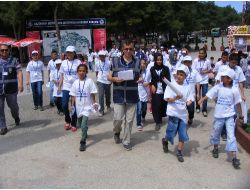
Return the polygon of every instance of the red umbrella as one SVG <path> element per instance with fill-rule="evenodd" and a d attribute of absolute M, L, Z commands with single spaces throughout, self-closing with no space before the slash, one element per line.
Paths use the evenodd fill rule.
<path fill-rule="evenodd" d="M 16 41 L 15 39 L 7 37 L 0 37 L 0 44 L 11 45 Z"/>
<path fill-rule="evenodd" d="M 31 38 L 23 38 L 25 39 L 20 39 L 22 40 L 17 41 L 11 45 L 14 45 L 12 46 L 23 47 L 31 45 L 29 44 L 38 43 L 42 43 L 42 40 Z"/>

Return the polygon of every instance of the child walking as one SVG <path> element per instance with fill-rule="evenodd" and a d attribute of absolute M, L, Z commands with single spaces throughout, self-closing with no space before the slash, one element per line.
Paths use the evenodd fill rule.
<path fill-rule="evenodd" d="M 225 150 L 231 154 L 233 158 L 232 160 L 232 164 L 235 169 L 239 168 L 240 160 L 236 156 L 236 152 L 238 151 L 237 144 L 235 136 L 235 123 L 234 118 L 236 113 L 235 110 L 235 105 L 238 113 L 239 124 L 243 123 L 243 119 L 241 107 L 241 103 L 242 99 L 238 88 L 233 86 L 233 81 L 235 77 L 235 71 L 229 68 L 222 73 L 221 74 L 221 78 L 222 84 L 218 84 L 208 91 L 205 97 L 202 98 L 199 102 L 200 106 L 203 102 L 203 101 L 208 99 L 208 98 L 216 100 L 216 104 L 214 113 L 214 117 L 213 130 L 211 135 L 210 142 L 214 147 L 212 153 L 214 158 L 219 158 L 219 151 L 218 147 L 220 143 L 220 137 L 223 126 L 226 125 L 227 137 L 226 147 Z"/>
<path fill-rule="evenodd" d="M 60 72 L 59 72 L 62 61 L 61 59 L 56 59 L 58 60 L 55 60 L 56 69 L 53 74 L 52 76 L 53 84 L 54 82 L 53 89 L 53 95 L 55 102 L 58 112 L 57 113 L 62 116 L 63 114 L 64 116 L 62 106 L 62 91 L 59 91 L 58 88 L 60 80 Z"/>
<path fill-rule="evenodd" d="M 42 86 L 44 82 L 44 66 L 43 62 L 39 60 L 39 55 L 38 51 L 34 50 L 33 52 L 32 50 L 32 59 L 28 64 L 26 69 L 27 73 L 26 79 L 27 79 L 26 85 L 28 86 L 31 85 L 32 93 L 33 94 L 34 110 L 40 109 L 40 111 L 44 111 L 43 104 L 43 95 Z"/>
<path fill-rule="evenodd" d="M 136 114 L 137 122 L 137 127 L 138 131 L 142 131 L 143 129 L 143 123 L 145 122 L 145 118 L 147 111 L 147 103 L 149 99 L 150 92 L 149 87 L 149 82 L 147 82 L 146 77 L 146 70 L 147 64 L 145 60 L 143 58 L 140 62 L 141 71 L 140 72 L 140 77 L 138 81 L 138 85 L 139 101 L 137 104 L 137 116 Z"/>
<path fill-rule="evenodd" d="M 164 100 L 168 102 L 167 111 L 167 115 L 169 116 L 168 121 L 168 123 L 165 136 L 162 140 L 163 149 L 166 154 L 168 151 L 168 141 L 172 144 L 174 144 L 174 138 L 178 132 L 179 137 L 179 141 L 178 146 L 177 153 L 176 155 L 179 162 L 184 162 L 183 156 L 182 153 L 184 146 L 184 142 L 188 141 L 189 139 L 187 132 L 187 115 L 188 115 L 186 106 L 187 106 L 191 105 L 194 100 L 194 95 L 192 89 L 188 86 L 184 85 L 184 81 L 189 74 L 189 70 L 187 66 L 183 65 L 181 65 L 181 66 L 177 68 L 176 81 L 177 82 L 172 82 L 175 88 L 179 90 L 180 91 L 182 95 L 177 95 L 168 85 L 166 88 L 164 94 Z"/>
<path fill-rule="evenodd" d="M 93 108 L 96 112 L 98 108 L 98 104 L 96 103 L 95 96 L 96 92 L 97 94 L 97 89 L 93 80 L 92 79 L 87 77 L 88 69 L 87 65 L 83 64 L 82 64 L 77 67 L 77 71 L 79 78 L 73 84 L 70 91 L 70 95 L 72 96 L 72 106 L 75 106 L 76 114 L 77 112 L 78 123 L 79 123 L 82 130 L 82 137 L 80 143 L 80 151 L 85 151 L 86 149 L 86 143 L 88 127 L 88 118 L 90 113 Z"/>

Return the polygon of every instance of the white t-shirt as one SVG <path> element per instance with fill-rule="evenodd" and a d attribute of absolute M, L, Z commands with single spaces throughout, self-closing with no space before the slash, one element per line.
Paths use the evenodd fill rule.
<path fill-rule="evenodd" d="M 53 74 L 53 73 L 56 69 L 56 67 L 55 60 L 54 62 L 52 58 L 48 63 L 47 70 L 49 71 L 50 69 L 50 80 L 52 80 Z"/>
<path fill-rule="evenodd" d="M 143 84 L 144 83 L 138 83 L 138 89 L 139 97 L 140 101 L 145 102 L 147 102 L 149 98 L 150 92 L 148 85 L 146 88 Z M 147 82 L 146 77 L 147 73 L 146 75 L 146 71 L 142 74 L 143 82 Z"/>
<path fill-rule="evenodd" d="M 95 94 L 97 93 L 97 89 L 94 82 L 91 78 L 85 77 L 87 78 L 81 81 L 78 79 L 74 82 L 72 86 L 70 91 L 70 95 L 75 97 L 75 101 L 77 117 L 79 118 L 79 117 L 83 116 L 83 115 L 88 117 L 92 109 L 92 107 L 93 103 L 91 98 L 91 94 Z"/>
<path fill-rule="evenodd" d="M 150 69 L 154 66 L 154 62 L 150 62 L 147 66 L 146 71 L 146 79 L 144 79 L 148 82 L 151 82 L 151 74 Z"/>
<path fill-rule="evenodd" d="M 171 103 L 169 102 L 167 106 L 167 110 L 166 112 L 168 116 L 173 116 L 179 118 L 185 122 L 186 124 L 187 122 L 187 118 L 188 114 L 186 106 L 186 102 L 192 100 L 190 101 L 194 101 L 194 96 L 193 96 L 191 88 L 184 85 L 179 85 L 175 81 L 171 82 L 182 94 L 184 98 L 184 100 L 182 99 L 177 100 Z M 167 86 L 164 93 L 164 99 L 171 98 L 175 98 L 173 97 L 177 96 L 175 92 L 168 86 Z"/>
<path fill-rule="evenodd" d="M 200 60 L 197 58 L 196 58 L 193 63 L 192 65 L 192 69 L 198 70 L 196 71 L 200 73 L 202 71 L 206 70 L 210 70 L 211 68 L 211 64 L 209 59 L 201 60 Z M 200 74 L 202 78 L 202 82 L 201 80 L 200 84 L 208 84 L 208 73 L 204 74 Z"/>
<path fill-rule="evenodd" d="M 184 85 L 186 85 L 190 87 L 192 91 L 192 92 L 195 96 L 195 86 L 196 84 L 201 82 L 202 81 L 202 77 L 201 76 L 196 70 L 192 69 L 191 68 L 191 73 L 189 73 L 189 74 L 184 81 Z"/>
<path fill-rule="evenodd" d="M 179 61 L 178 63 L 177 61 L 176 65 L 171 65 L 170 62 L 166 62 L 168 63 L 164 66 L 167 66 L 169 68 L 171 79 L 171 81 L 174 81 L 175 79 L 174 75 L 176 74 L 177 70 L 177 69 L 180 65 Z"/>
<path fill-rule="evenodd" d="M 213 70 L 213 72 L 214 72 L 218 73 L 220 66 L 224 65 L 228 65 L 229 63 L 228 62 L 224 63 L 220 60 L 218 63 L 217 61 Z"/>
<path fill-rule="evenodd" d="M 70 89 L 73 83 L 77 78 L 78 80 L 77 69 L 78 65 L 82 64 L 81 63 L 81 61 L 77 59 L 72 60 L 74 61 L 69 61 L 68 59 L 62 62 L 60 69 L 60 74 L 63 74 L 64 77 L 63 82 L 63 86 L 62 90 L 65 90 L 70 91 Z"/>
<path fill-rule="evenodd" d="M 88 58 L 88 62 L 93 62 L 94 58 L 94 53 L 92 51 L 90 54 L 89 52 L 87 56 Z"/>
<path fill-rule="evenodd" d="M 53 81 L 49 81 L 51 82 L 58 81 L 59 83 L 60 78 L 60 74 L 59 70 L 56 69 L 53 73 L 52 78 L 51 76 L 51 80 L 53 80 Z M 57 85 L 54 83 L 53 90 L 53 96 L 56 97 L 62 97 L 62 92 L 58 94 L 58 85 Z"/>
<path fill-rule="evenodd" d="M 41 81 L 43 81 L 42 73 L 44 69 L 44 65 L 42 61 L 38 60 L 39 61 L 33 61 L 33 60 L 29 62 L 26 69 L 27 72 L 30 72 L 30 83 Z"/>
<path fill-rule="evenodd" d="M 238 87 L 239 87 L 239 83 L 244 82 L 246 79 L 244 74 L 241 68 L 242 67 L 236 66 L 235 65 L 235 69 L 233 69 L 235 72 L 235 79 L 233 81 L 233 86 Z M 221 66 L 220 67 L 218 73 L 219 74 L 217 74 L 215 79 L 219 81 L 221 81 L 221 75 L 225 70 L 230 69 L 232 69 L 227 65 L 223 65 Z"/>
<path fill-rule="evenodd" d="M 227 88 L 222 85 L 224 84 L 218 84 L 209 90 L 206 95 L 208 98 L 213 99 L 217 98 L 217 100 L 214 113 L 214 117 L 217 118 L 223 118 L 230 117 L 234 115 L 235 115 L 235 108 L 234 106 L 238 103 L 242 102 L 241 96 L 238 88 L 237 87 Z"/>
<path fill-rule="evenodd" d="M 97 79 L 97 81 L 105 84 L 111 84 L 111 83 L 107 78 L 109 74 L 111 68 L 111 64 L 110 61 L 105 60 L 105 62 L 101 62 L 101 60 L 98 60 L 95 65 L 95 71 L 98 72 Z"/>

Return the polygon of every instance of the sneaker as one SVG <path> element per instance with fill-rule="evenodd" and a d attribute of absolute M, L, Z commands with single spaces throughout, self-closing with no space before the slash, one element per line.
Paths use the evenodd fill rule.
<path fill-rule="evenodd" d="M 192 126 L 193 120 L 193 119 L 189 119 L 188 122 L 189 127 L 191 124 Z"/>
<path fill-rule="evenodd" d="M 62 112 L 59 113 L 60 116 L 64 116 L 64 113 Z"/>
<path fill-rule="evenodd" d="M 203 112 L 203 116 L 206 117 L 207 117 L 207 112 Z"/>
<path fill-rule="evenodd" d="M 226 134 L 222 134 L 221 136 L 223 141 L 227 141 L 227 135 Z"/>
<path fill-rule="evenodd" d="M 20 118 L 19 117 L 15 119 L 15 123 L 17 127 L 18 126 L 20 125 Z"/>
<path fill-rule="evenodd" d="M 80 143 L 80 147 L 79 150 L 81 151 L 85 151 L 86 149 L 86 143 Z"/>
<path fill-rule="evenodd" d="M 34 106 L 33 110 L 37 110 L 38 108 L 38 106 Z"/>
<path fill-rule="evenodd" d="M 66 123 L 64 126 L 65 131 L 66 130 L 70 130 L 71 128 L 70 124 Z"/>
<path fill-rule="evenodd" d="M 218 158 L 219 157 L 219 153 L 218 148 L 214 148 L 212 152 L 214 158 Z"/>
<path fill-rule="evenodd" d="M 103 117 L 104 113 L 103 112 L 99 112 L 98 115 L 99 117 Z"/>
<path fill-rule="evenodd" d="M 71 130 L 72 132 L 76 132 L 77 130 L 77 128 L 73 126 L 72 125 Z"/>
<path fill-rule="evenodd" d="M 120 139 L 120 133 L 115 133 L 114 136 L 114 140 L 116 144 L 119 144 L 121 140 Z"/>
<path fill-rule="evenodd" d="M 162 138 L 163 151 L 166 153 L 168 152 L 168 141 L 164 138 Z"/>
<path fill-rule="evenodd" d="M 240 160 L 236 158 L 233 158 L 232 160 L 232 164 L 235 169 L 239 169 L 240 164 Z"/>
<path fill-rule="evenodd" d="M 131 144 L 125 145 L 124 143 L 123 145 L 124 149 L 126 149 L 128 151 L 132 150 L 132 148 Z"/>
<path fill-rule="evenodd" d="M 176 155 L 179 162 L 184 162 L 184 159 L 182 154 L 181 151 L 178 151 Z"/>
<path fill-rule="evenodd" d="M 8 131 L 9 130 L 5 127 L 6 128 L 2 128 L 0 131 L 0 135 L 5 135 Z"/>
<path fill-rule="evenodd" d="M 43 106 L 39 106 L 40 111 L 44 111 L 44 110 Z"/>
<path fill-rule="evenodd" d="M 138 127 L 137 125 L 137 130 L 139 131 L 143 131 L 143 127 L 139 125 Z"/>
<path fill-rule="evenodd" d="M 196 112 L 199 113 L 200 111 L 200 109 L 196 109 Z"/>
<path fill-rule="evenodd" d="M 155 127 L 155 131 L 159 131 L 161 129 L 161 125 L 160 124 L 156 124 Z"/>

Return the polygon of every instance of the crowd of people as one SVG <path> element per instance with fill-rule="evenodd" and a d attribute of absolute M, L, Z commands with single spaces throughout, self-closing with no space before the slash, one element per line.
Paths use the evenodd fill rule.
<path fill-rule="evenodd" d="M 148 50 L 141 48 L 136 49 L 132 41 L 125 40 L 120 51 L 115 44 L 109 52 L 104 48 L 96 53 L 91 51 L 86 55 L 77 55 L 74 46 L 68 46 L 60 58 L 54 49 L 51 53 L 51 59 L 48 63 L 47 68 L 50 85 L 50 106 L 56 105 L 59 115 L 64 116 L 65 122 L 64 129 L 75 132 L 80 127 L 82 131 L 82 137 L 80 143 L 80 151 L 85 151 L 87 136 L 89 115 L 93 112 L 102 117 L 111 109 L 111 84 L 112 86 L 114 114 L 113 119 L 113 126 L 114 140 L 116 144 L 121 143 L 126 150 L 132 150 L 131 134 L 134 118 L 136 118 L 136 124 L 138 131 L 143 131 L 143 125 L 145 124 L 148 111 L 152 114 L 155 124 L 155 130 L 159 131 L 164 124 L 162 118 L 168 116 L 166 132 L 162 140 L 163 152 L 168 152 L 168 143 L 173 144 L 177 132 L 179 137 L 176 156 L 179 162 L 184 162 L 183 153 L 184 143 L 189 140 L 187 128 L 192 125 L 195 114 L 201 112 L 204 117 L 208 117 L 207 106 L 207 98 L 212 99 L 215 103 L 214 120 L 212 134 L 209 141 L 214 147 L 212 152 L 213 158 L 218 158 L 221 134 L 226 142 L 226 151 L 231 153 L 232 164 L 235 168 L 239 168 L 240 162 L 236 155 L 237 150 L 237 144 L 235 136 L 235 127 L 241 125 L 244 121 L 244 114 L 242 110 L 242 102 L 247 101 L 244 92 L 244 87 L 249 89 L 250 63 L 247 56 L 241 52 L 236 53 L 234 49 L 225 49 L 215 64 L 214 57 L 208 58 L 205 47 L 200 49 L 197 57 L 193 59 L 185 47 L 178 51 L 173 44 L 169 49 L 155 46 Z M 5 98 L 17 125 L 20 125 L 19 111 L 17 100 L 17 93 L 23 91 L 23 78 L 20 64 L 17 59 L 9 56 L 9 49 L 7 45 L 0 45 L 0 72 L 2 76 L 0 83 L 0 134 L 5 135 L 8 131 L 6 124 L 4 110 Z M 26 67 L 26 81 L 27 89 L 31 86 L 33 96 L 34 110 L 44 111 L 42 86 L 44 82 L 45 67 L 43 62 L 38 59 L 40 52 L 33 50 L 31 60 Z M 96 82 L 86 74 L 89 72 L 96 72 Z M 124 129 L 123 138 L 120 137 L 124 121 Z"/>

